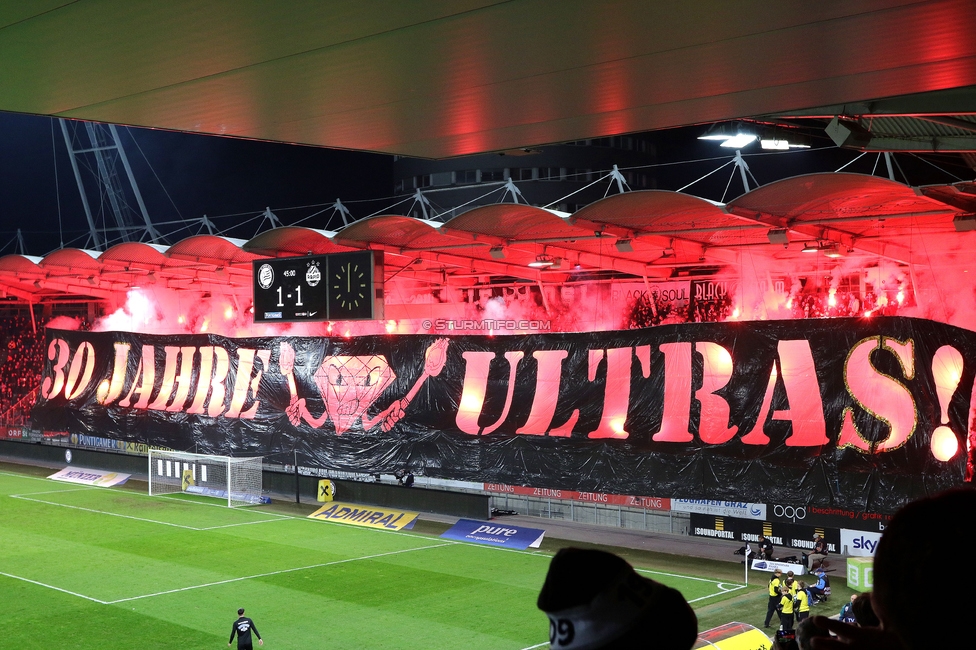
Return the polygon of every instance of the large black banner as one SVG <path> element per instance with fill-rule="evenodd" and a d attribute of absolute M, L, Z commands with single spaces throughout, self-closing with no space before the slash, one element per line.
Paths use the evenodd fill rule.
<path fill-rule="evenodd" d="M 876 512 L 891 511 L 906 501 L 962 482 L 976 356 L 976 333 L 920 319 L 879 318 L 670 325 L 630 331 L 490 337 L 377 336 L 344 338 L 228 338 L 206 335 L 159 336 L 113 332 L 93 333 L 50 330 L 40 397 L 33 413 L 34 426 L 210 453 L 299 456 L 299 463 L 355 472 L 386 473 L 406 469 L 437 477 L 594 492 L 811 504 Z M 941 455 L 955 443 L 960 448 L 946 461 L 933 455 L 933 433 Z"/>

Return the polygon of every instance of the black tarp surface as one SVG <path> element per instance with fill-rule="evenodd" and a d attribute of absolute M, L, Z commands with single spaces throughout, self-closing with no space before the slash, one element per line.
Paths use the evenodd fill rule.
<path fill-rule="evenodd" d="M 608 493 L 812 504 L 886 513 L 913 498 L 959 484 L 963 480 L 971 395 L 976 365 L 976 332 L 911 317 L 667 325 L 641 330 L 497 337 L 400 335 L 341 338 L 272 337 L 237 339 L 208 335 L 166 335 L 48 330 L 47 359 L 32 425 L 38 429 L 93 435 L 206 453 L 298 457 L 300 464 L 354 472 L 387 473 L 408 469 L 434 477 Z M 932 433 L 943 425 L 962 448 L 948 462 L 935 459 L 931 449 Z"/>

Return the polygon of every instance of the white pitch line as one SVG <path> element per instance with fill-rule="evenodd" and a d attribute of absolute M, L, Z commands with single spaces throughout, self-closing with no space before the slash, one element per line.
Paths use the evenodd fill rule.
<path fill-rule="evenodd" d="M 532 650 L 537 648 L 550 647 L 551 647 L 549 641 L 531 646 L 521 649 L 522 650 Z"/>
<path fill-rule="evenodd" d="M 70 489 L 50 490 L 46 491 L 18 494 L 6 495 L 13 498 L 18 498 L 28 496 L 33 496 L 46 494 L 65 493 L 81 491 L 87 491 L 94 488 L 86 487 L 81 487 Z"/>
<path fill-rule="evenodd" d="M 23 495 L 8 495 L 8 497 L 60 507 L 80 510 L 93 513 L 130 519 L 144 522 L 177 527 L 189 530 L 202 531 L 261 523 L 276 522 L 293 518 L 275 513 L 262 513 L 274 515 L 274 518 L 206 527 L 195 527 L 117 513 L 36 499 Z M 88 488 L 80 488 L 76 490 L 63 490 L 29 494 L 41 494 L 71 492 Z M 187 501 L 177 500 L 186 503 L 193 503 Z M 211 504 L 198 504 L 202 506 Z"/>
<path fill-rule="evenodd" d="M 79 510 L 94 513 L 151 523 L 170 526 L 188 530 L 201 530 L 200 528 L 167 522 L 132 516 L 76 506 L 52 502 L 21 496 L 11 495 L 11 497 L 24 500 L 60 507 Z"/>
<path fill-rule="evenodd" d="M 638 572 L 679 578 L 707 582 L 714 584 L 720 584 L 716 581 L 709 579 L 686 575 L 670 573 L 647 569 L 637 568 Z"/>
<path fill-rule="evenodd" d="M 687 601 L 688 603 L 692 603 L 722 595 L 729 593 L 736 590 L 745 588 L 744 584 L 743 586 L 739 586 L 733 589 L 726 590 L 722 590 L 720 593 L 716 593 L 704 596 Z"/>
<path fill-rule="evenodd" d="M 0 475 L 4 476 L 8 476 L 18 478 L 47 481 L 50 479 L 46 476 L 42 477 L 29 475 L 6 471 L 0 471 Z"/>
<path fill-rule="evenodd" d="M 1 575 L 14 579 L 22 581 L 47 588 L 94 602 L 105 605 L 110 603 L 95 598 L 44 583 L 19 576 L 3 572 L 0 572 Z"/>
<path fill-rule="evenodd" d="M 227 510 L 234 509 L 227 506 L 226 501 L 220 503 L 199 501 L 194 499 L 189 499 L 165 495 L 150 495 L 143 493 L 132 492 L 133 496 L 144 497 L 154 499 L 164 499 L 180 503 L 197 506 L 201 506 L 221 508 Z M 277 513 L 266 512 L 262 510 L 260 514 L 278 517 L 289 517 L 286 515 L 281 515 Z M 250 510 L 242 510 L 238 509 L 237 512 L 254 512 Z"/>
<path fill-rule="evenodd" d="M 640 573 L 667 576 L 676 578 L 692 580 L 711 583 L 717 585 L 722 592 L 701 597 L 688 601 L 690 603 L 710 598 L 740 589 L 745 588 L 745 585 L 736 585 L 730 589 L 725 589 L 722 585 L 736 583 L 722 583 L 712 580 L 688 575 L 671 573 L 640 568 L 635 569 Z M 465 544 L 472 547 L 513 552 L 540 557 L 551 558 L 550 554 L 537 551 L 533 552 L 523 551 L 501 547 L 489 546 L 473 544 Z M 322 523 L 337 524 L 349 526 L 343 522 L 339 522 L 322 520 L 306 517 L 297 517 L 275 513 L 263 512 L 262 514 L 269 515 L 283 519 L 293 519 L 311 521 Z M 106 512 L 102 513 L 104 514 L 146 521 L 152 523 L 157 523 L 185 528 L 193 530 L 208 530 L 212 528 L 197 528 L 184 526 L 134 517 Z M 364 558 L 356 558 L 302 568 L 285 570 L 268 574 L 260 574 L 252 577 L 261 577 L 265 575 L 272 575 L 285 572 L 301 570 L 305 568 L 311 568 L 352 561 L 359 559 L 370 559 L 366 557 Z M 425 536 L 405 531 L 394 531 L 373 529 L 368 529 L 377 532 L 391 533 L 408 537 L 424 538 Z M 159 498 L 165 498 L 195 505 L 204 505 L 216 507 L 224 507 L 216 504 L 203 503 L 182 499 L 178 499 L 161 495 Z M 129 600 L 142 598 L 176 592 L 188 589 L 194 589 L 210 585 L 200 585 L 144 596 L 140 596 L 125 600 Z M 251 523 L 266 523 L 267 519 L 262 521 L 249 522 L 216 527 L 213 528 L 218 528 L 242 525 L 247 525 Z M 410 550 L 421 550 L 421 548 L 432 548 L 457 544 L 457 542 L 450 544 L 443 544 L 415 549 L 407 549 Z M 249 579 L 249 577 L 237 578 L 212 584 L 219 584 L 241 580 Z M 0 475 L 6 474 L 11 476 L 20 477 L 21 475 L 13 473 L 4 472 L 0 471 Z M 548 645 L 546 643 L 523 649 L 528 650 Z M 63 505 L 61 504 L 51 503 L 37 500 L 42 503 L 48 503 L 51 505 Z M 133 493 L 134 496 L 150 496 L 142 494 Z M 393 552 L 380 555 L 389 555 L 399 552 Z M 10 495 L 16 498 L 22 498 L 15 495 Z M 102 512 L 102 511 L 91 510 L 94 512 Z M 23 477 L 26 478 L 37 478 L 35 477 Z M 122 601 L 111 601 L 114 602 L 124 602 Z M 75 507 L 73 506 L 63 506 L 66 507 Z M 84 508 L 77 509 L 88 510 Z"/>
<path fill-rule="evenodd" d="M 444 543 L 371 555 L 334 561 L 258 574 L 185 587 L 110 601 L 104 604 L 114 604 L 197 589 L 221 585 L 230 583 L 288 573 L 365 560 L 423 550 L 454 545 L 454 541 Z"/>
<path fill-rule="evenodd" d="M 214 530 L 233 527 L 267 523 L 277 523 L 283 521 L 283 519 L 267 519 L 263 520 L 259 520 L 229 524 L 219 525 L 207 527 L 196 528 L 195 530 L 205 531 Z"/>

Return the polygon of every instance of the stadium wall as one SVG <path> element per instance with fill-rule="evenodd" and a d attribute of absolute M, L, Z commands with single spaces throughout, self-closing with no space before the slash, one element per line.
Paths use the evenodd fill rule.
<path fill-rule="evenodd" d="M 490 518 L 489 495 L 446 491 L 377 483 L 331 479 L 336 487 L 335 500 L 405 510 L 485 520 Z M 264 489 L 275 493 L 293 494 L 295 490 L 295 474 L 265 470 L 264 475 Z M 318 481 L 324 477 L 299 475 L 299 493 L 304 502 L 315 501 L 318 491 Z"/>
<path fill-rule="evenodd" d="M 429 513 L 486 520 L 490 518 L 489 495 L 411 488 L 386 484 L 339 480 L 335 480 L 337 500 Z M 137 455 L 4 440 L 0 440 L 0 456 L 31 464 L 60 467 L 66 464 L 127 473 L 144 480 L 147 469 L 146 456 Z M 265 470 L 263 474 L 264 491 L 290 496 L 295 494 L 295 474 Z M 320 476 L 299 475 L 299 496 L 306 503 L 315 502 Z M 70 463 L 65 459 L 68 451 L 72 453 Z"/>
<path fill-rule="evenodd" d="M 67 464 L 79 466 L 145 476 L 147 471 L 147 460 L 145 456 L 117 453 L 50 445 L 4 440 L 0 440 L 0 456 L 9 457 L 19 461 L 42 466 L 61 466 Z M 65 454 L 70 451 L 71 460 L 69 464 Z"/>

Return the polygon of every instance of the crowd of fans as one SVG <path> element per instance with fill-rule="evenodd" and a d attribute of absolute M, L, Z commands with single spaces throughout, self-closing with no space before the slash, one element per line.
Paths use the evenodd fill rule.
<path fill-rule="evenodd" d="M 658 294 L 650 295 L 644 294 L 634 302 L 627 328 L 635 329 L 659 325 L 693 322 L 720 322 L 730 319 L 734 309 L 731 298 L 727 294 L 713 299 L 691 301 L 688 305 L 678 304 Z"/>
<path fill-rule="evenodd" d="M 29 315 L 15 315 L 0 319 L 2 325 L 0 337 L 0 423 L 17 426 L 24 424 L 29 416 L 32 400 L 24 398 L 30 395 L 38 385 L 43 365 L 44 346 L 44 336 L 43 327 L 38 322 L 36 333 Z"/>
<path fill-rule="evenodd" d="M 36 316 L 33 321 L 29 312 L 0 315 L 0 425 L 11 426 L 22 426 L 28 422 L 35 399 L 44 363 L 45 326 L 53 318 Z M 74 319 L 79 329 L 89 329 L 90 325 L 83 319 Z"/>
<path fill-rule="evenodd" d="M 866 291 L 863 300 L 856 293 L 850 292 L 798 294 L 789 304 L 794 318 L 825 318 L 875 316 L 894 316 L 904 303 L 905 297 L 903 292 L 899 292 L 892 297 L 883 292 L 879 296 L 872 291 Z"/>
<path fill-rule="evenodd" d="M 801 293 L 787 300 L 786 309 L 791 319 L 856 317 L 871 316 L 895 316 L 904 302 L 904 294 L 900 292 L 891 298 L 885 293 L 878 295 L 869 290 L 861 299 L 855 292 L 833 292 Z M 696 299 L 683 303 L 677 303 L 659 294 L 650 295 L 644 294 L 634 302 L 628 322 L 628 328 L 633 329 L 677 323 L 702 322 L 724 322 L 736 316 L 733 298 L 728 294 L 704 300 Z"/>

